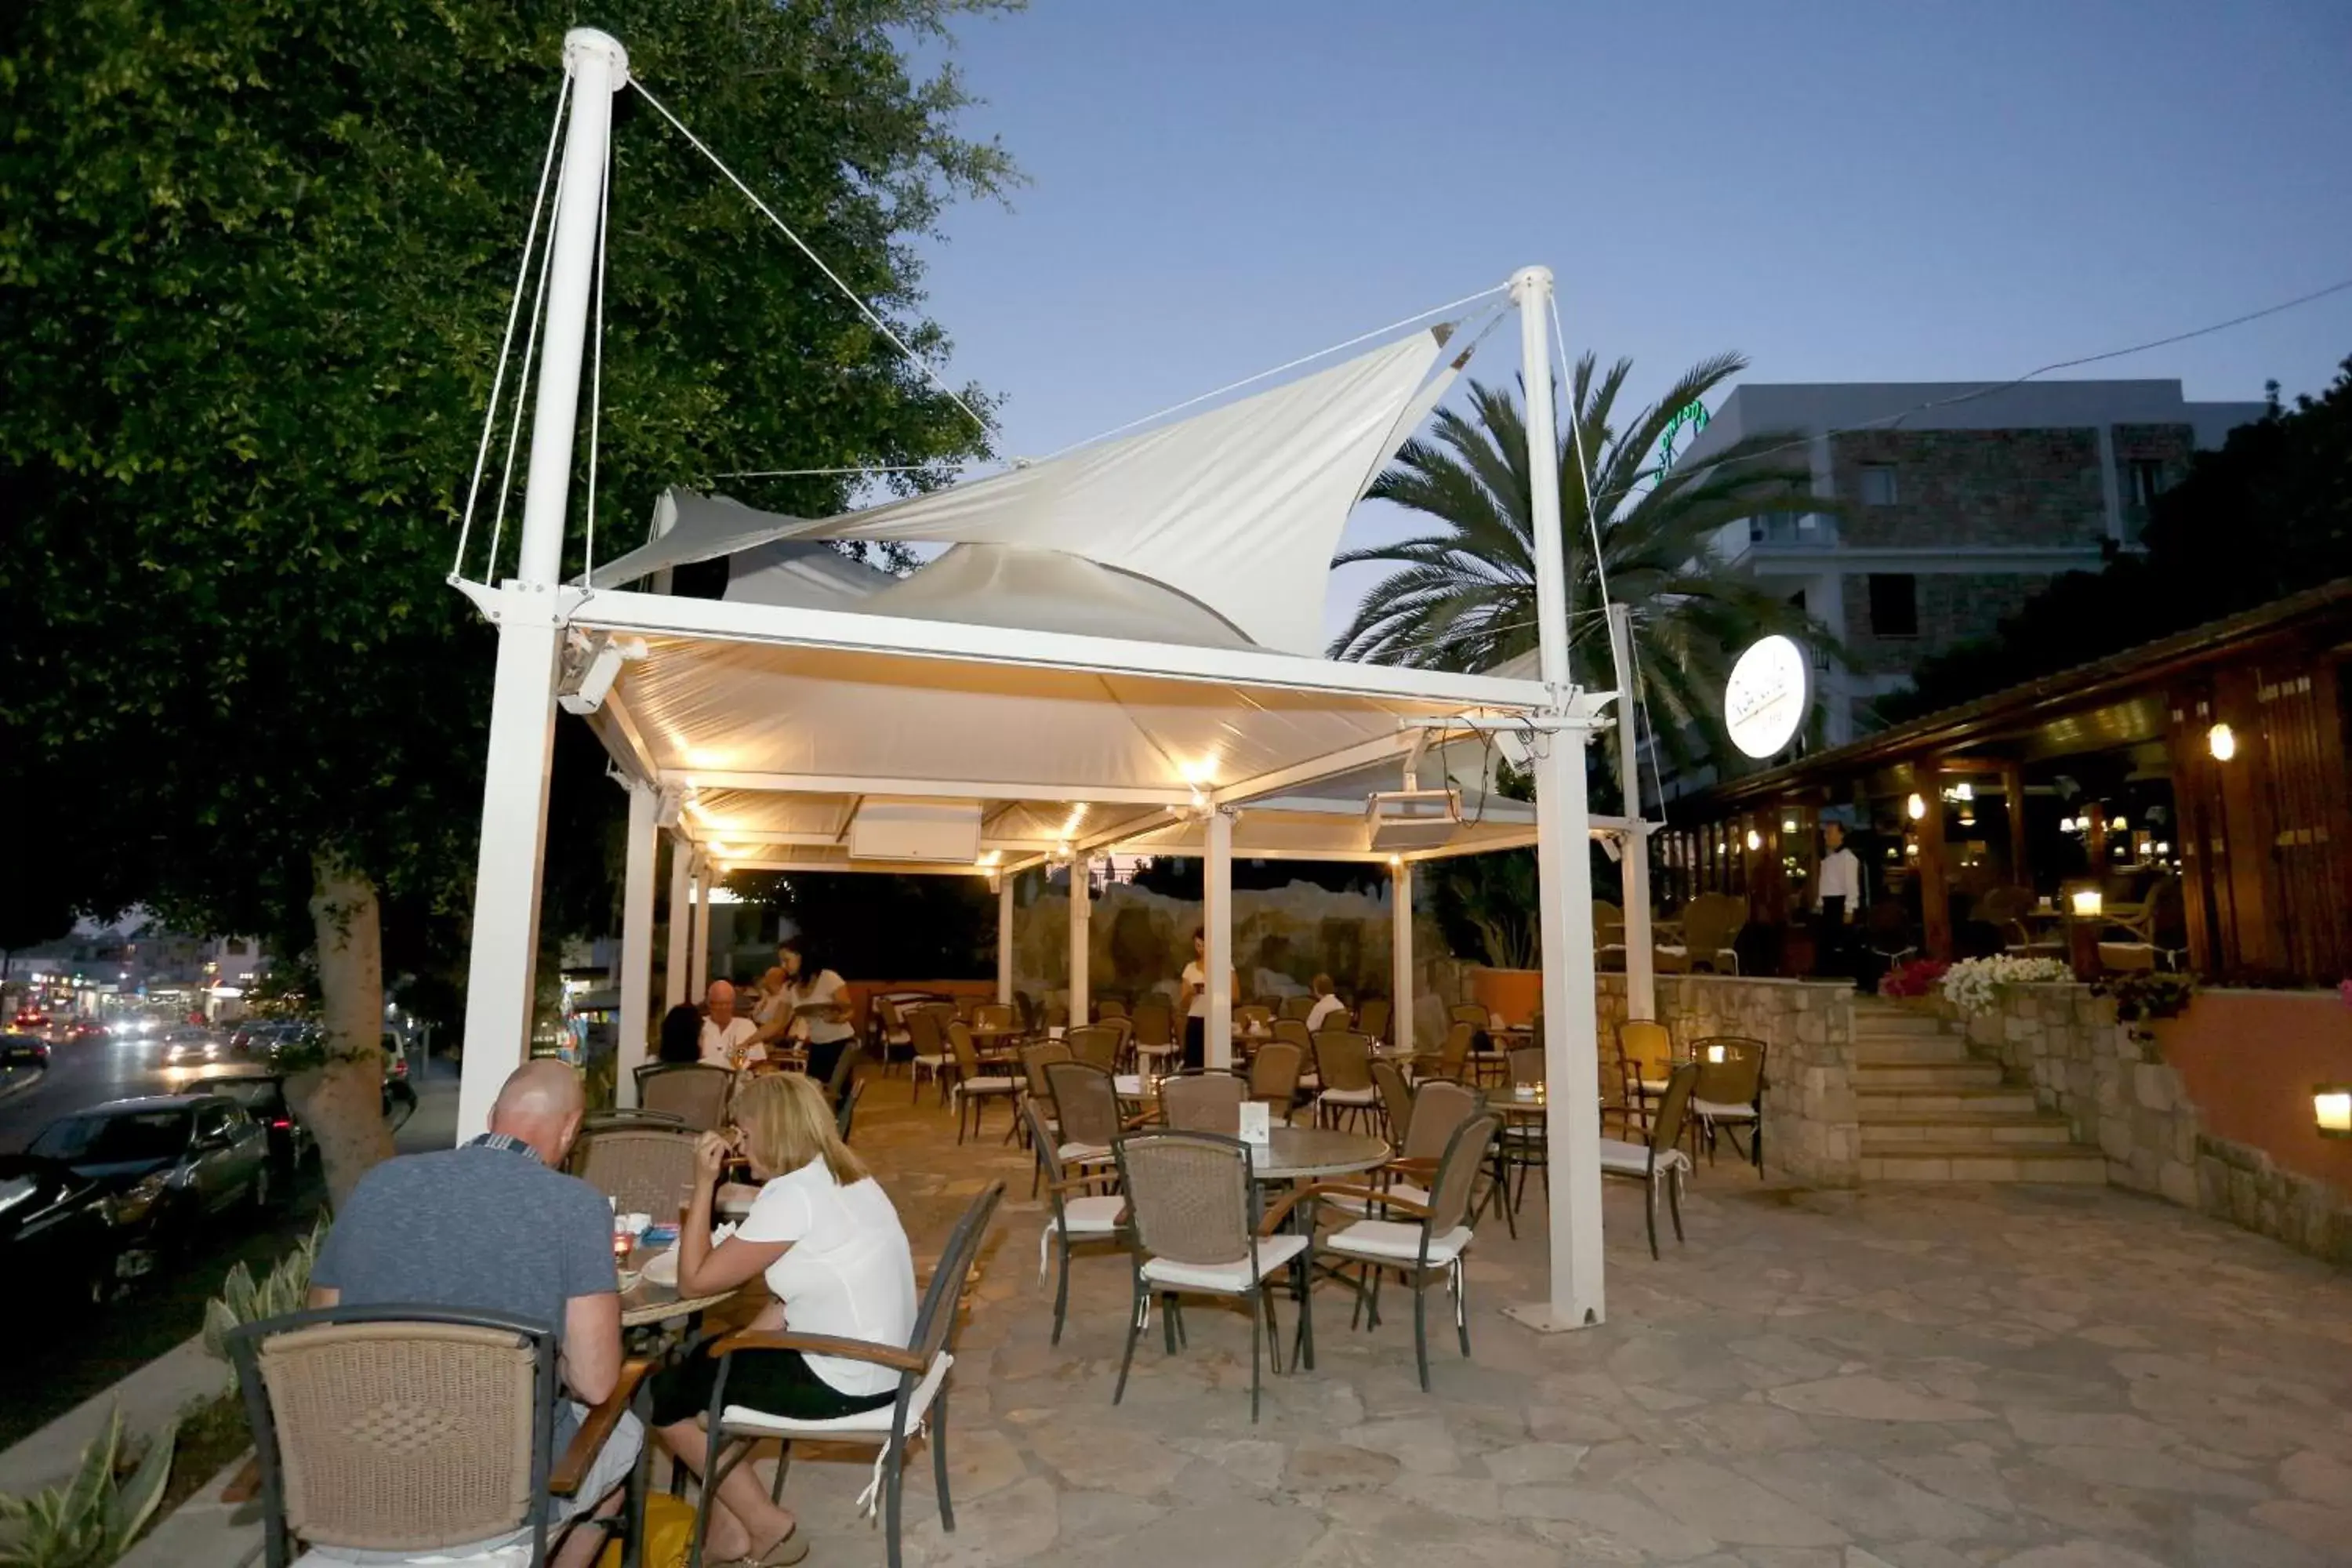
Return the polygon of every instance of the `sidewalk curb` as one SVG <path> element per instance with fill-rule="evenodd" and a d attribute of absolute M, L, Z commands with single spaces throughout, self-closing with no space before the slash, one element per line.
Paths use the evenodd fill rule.
<path fill-rule="evenodd" d="M 263 1552 L 262 1531 L 256 1505 L 249 1503 L 231 1504 L 224 1501 L 221 1494 L 246 1461 L 241 1456 L 170 1513 L 155 1520 L 145 1535 L 119 1561 L 118 1568 L 241 1568 L 258 1560 Z"/>
<path fill-rule="evenodd" d="M 126 1436 L 143 1438 L 175 1418 L 191 1403 L 218 1394 L 227 1389 L 228 1369 L 205 1352 L 200 1333 L 143 1365 L 0 1453 L 0 1494 L 28 1496 L 70 1478 L 84 1447 L 103 1430 L 112 1410 L 121 1408 Z"/>
<path fill-rule="evenodd" d="M 13 1081 L 0 1086 L 0 1103 L 4 1103 L 11 1099 L 37 1088 L 46 1079 L 47 1068 L 44 1067 L 26 1073 L 20 1081 Z"/>

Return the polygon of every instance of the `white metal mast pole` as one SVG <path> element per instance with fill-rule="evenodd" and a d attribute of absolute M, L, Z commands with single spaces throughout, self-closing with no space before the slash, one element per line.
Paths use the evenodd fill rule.
<path fill-rule="evenodd" d="M 698 850 L 693 868 L 693 900 L 694 923 L 688 984 L 690 1000 L 698 1005 L 704 1001 L 709 981 L 709 954 L 716 868 Z"/>
<path fill-rule="evenodd" d="M 1082 852 L 1070 859 L 1068 914 L 1069 932 L 1069 1026 L 1082 1026 L 1091 1021 L 1088 970 L 1090 947 L 1090 861 Z"/>
<path fill-rule="evenodd" d="M 473 914 L 457 1132 L 461 1141 L 485 1131 L 492 1103 L 506 1077 L 527 1055 L 533 1016 L 547 793 L 551 763 L 553 700 L 562 635 L 556 603 L 578 414 L 579 385 L 595 267 L 614 96 L 626 82 L 627 57 L 619 43 L 602 32 L 581 27 L 565 35 L 564 59 L 573 82 L 553 230 L 541 363 L 521 522 L 518 574 L 503 592 Z"/>
<path fill-rule="evenodd" d="M 1520 310 L 1541 678 L 1552 694 L 1549 719 L 1572 721 L 1538 735 L 1536 761 L 1539 922 L 1547 1081 L 1555 1090 L 1549 1117 L 1548 1189 L 1549 1301 L 1514 1310 L 1514 1316 L 1548 1331 L 1583 1327 L 1603 1321 L 1602 1241 L 1599 1152 L 1597 1008 L 1591 923 L 1589 816 L 1584 768 L 1587 731 L 1569 676 L 1569 599 L 1559 499 L 1559 465 L 1548 317 L 1554 279 L 1547 268 L 1528 268 L 1514 275 L 1510 288 Z"/>
<path fill-rule="evenodd" d="M 1633 687 L 1633 645 L 1629 606 L 1612 603 L 1606 607 L 1614 668 L 1618 674 L 1616 757 L 1622 816 L 1631 826 L 1622 846 L 1623 933 L 1629 1018 L 1656 1019 L 1654 965 L 1647 823 L 1642 807 L 1638 760 L 1638 701 Z"/>
<path fill-rule="evenodd" d="M 1210 805 L 1205 836 L 1203 921 L 1206 1013 L 1204 1030 L 1204 1066 L 1216 1071 L 1232 1068 L 1233 958 L 1232 816 L 1227 807 Z"/>
<path fill-rule="evenodd" d="M 667 931 L 665 1008 L 673 1008 L 691 1001 L 688 984 L 688 965 L 691 944 L 691 849 L 683 837 L 670 836 L 670 880 Z"/>
<path fill-rule="evenodd" d="M 1396 857 L 1391 862 L 1391 1043 L 1408 1050 L 1416 1048 L 1414 1016 L 1412 906 L 1414 878 L 1412 865 Z"/>
<path fill-rule="evenodd" d="M 1009 1005 L 1013 1000 L 1015 877 L 1009 872 L 999 871 L 996 878 L 998 885 L 997 979 L 997 1001 Z"/>
<path fill-rule="evenodd" d="M 629 812 L 626 834 L 616 1054 L 616 1103 L 624 1110 L 636 1106 L 635 1069 L 646 1062 L 650 1003 L 655 881 L 658 842 L 659 790 L 653 785 L 634 782 L 628 784 Z"/>

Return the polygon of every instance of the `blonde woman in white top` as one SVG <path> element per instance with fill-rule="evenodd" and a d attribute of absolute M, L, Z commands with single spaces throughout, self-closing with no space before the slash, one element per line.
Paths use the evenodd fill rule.
<path fill-rule="evenodd" d="M 680 1241 L 677 1285 L 682 1297 L 722 1293 L 761 1275 L 776 1299 L 751 1325 L 907 1348 L 915 1329 L 918 1306 L 909 1245 L 891 1201 L 857 1155 L 840 1140 L 822 1087 L 803 1073 L 782 1073 L 750 1079 L 738 1092 L 734 1112 L 742 1149 L 761 1190 L 734 1236 L 714 1247 L 710 1242 L 715 1189 L 730 1148 L 725 1136 L 705 1133 L 698 1147 L 697 1182 Z M 783 1351 L 744 1351 L 730 1358 L 729 1402 L 782 1416 L 821 1420 L 879 1408 L 895 1399 L 898 1374 L 868 1363 Z M 711 1562 L 742 1559 L 767 1568 L 782 1568 L 808 1555 L 792 1512 L 772 1503 L 749 1467 L 738 1467 L 721 1482 L 706 1551 Z M 702 1426 L 718 1368 L 698 1344 L 653 1384 L 653 1423 L 664 1446 L 699 1474 L 707 1457 L 708 1436 Z"/>

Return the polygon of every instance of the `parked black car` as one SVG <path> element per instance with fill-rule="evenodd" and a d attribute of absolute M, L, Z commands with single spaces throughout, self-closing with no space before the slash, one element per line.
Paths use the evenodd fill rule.
<path fill-rule="evenodd" d="M 0 1314 L 13 1314 L 32 1306 L 93 1305 L 106 1301 L 113 1293 L 120 1247 L 101 1184 L 55 1161 L 26 1155 L 0 1155 L 0 1266 L 10 1283 L 0 1294 Z"/>
<path fill-rule="evenodd" d="M 287 1097 L 283 1074 L 236 1068 L 209 1072 L 185 1084 L 179 1091 L 182 1095 L 220 1095 L 233 1100 L 268 1132 L 277 1189 L 281 1194 L 290 1193 L 300 1173 L 319 1157 L 314 1136 L 295 1114 Z"/>
<path fill-rule="evenodd" d="M 46 1067 L 49 1064 L 51 1048 L 47 1040 L 39 1035 L 12 1029 L 0 1036 L 0 1066 Z"/>
<path fill-rule="evenodd" d="M 228 1096 L 210 1094 L 148 1097 L 105 1103 L 50 1123 L 35 1140 L 27 1152 L 61 1162 L 104 1189 L 119 1235 L 126 1245 L 151 1252 L 168 1252 L 186 1241 L 202 1217 L 244 1204 L 265 1209 L 277 1188 L 268 1131 Z"/>

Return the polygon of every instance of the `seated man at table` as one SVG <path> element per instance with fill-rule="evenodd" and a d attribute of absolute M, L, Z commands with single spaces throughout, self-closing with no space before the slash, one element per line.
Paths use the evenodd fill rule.
<path fill-rule="evenodd" d="M 394 1158 L 369 1170 L 342 1207 L 318 1254 L 311 1274 L 310 1306 L 414 1304 L 489 1312 L 551 1324 L 561 1339 L 560 1376 L 572 1398 L 558 1402 L 551 1461 L 562 1457 L 590 1407 L 613 1394 L 622 1369 L 621 1318 L 610 1206 L 595 1189 L 559 1170 L 580 1129 L 585 1107 L 577 1072 L 559 1060 L 529 1061 L 508 1079 L 489 1115 L 489 1131 L 454 1150 Z M 640 1422 L 625 1414 L 573 1498 L 551 1500 L 551 1520 L 569 1521 L 603 1502 L 615 1508 L 644 1439 Z M 552 1560 L 560 1568 L 585 1568 L 603 1543 L 599 1531 L 573 1531 Z M 376 1563 L 402 1561 L 400 1554 L 341 1552 L 333 1555 Z"/>
<path fill-rule="evenodd" d="M 707 1013 L 700 1037 L 700 1052 L 703 1062 L 740 1070 L 751 1061 L 764 1059 L 768 1054 L 760 1041 L 760 1026 L 737 1012 L 738 994 L 732 983 L 721 980 L 711 982 L 705 994 Z"/>
<path fill-rule="evenodd" d="M 1307 1027 L 1310 1035 L 1326 1027 L 1345 1027 L 1348 1022 L 1348 1011 L 1344 1003 L 1334 994 L 1334 983 L 1328 973 L 1318 973 L 1312 978 L 1311 990 L 1316 999 L 1306 1019 Z"/>

